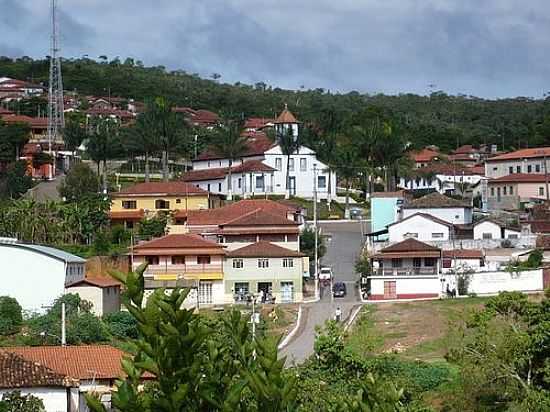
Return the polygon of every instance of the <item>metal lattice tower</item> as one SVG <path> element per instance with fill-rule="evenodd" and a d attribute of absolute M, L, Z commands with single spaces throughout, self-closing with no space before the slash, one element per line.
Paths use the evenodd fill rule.
<path fill-rule="evenodd" d="M 57 142 L 62 142 L 62 132 L 64 125 L 64 112 L 63 87 L 61 69 L 61 61 L 59 55 L 59 29 L 57 19 L 57 0 L 51 0 L 51 19 L 52 26 L 50 60 L 49 87 L 48 106 L 48 145 L 49 153 L 52 154 L 52 143 Z"/>

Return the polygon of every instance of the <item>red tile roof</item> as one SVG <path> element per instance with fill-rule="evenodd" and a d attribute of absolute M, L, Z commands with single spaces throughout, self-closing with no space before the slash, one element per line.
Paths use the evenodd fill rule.
<path fill-rule="evenodd" d="M 228 257 L 248 257 L 252 258 L 257 257 L 274 258 L 281 257 L 279 258 L 288 257 L 304 257 L 305 254 L 270 243 L 271 242 L 262 241 L 228 252 Z"/>
<path fill-rule="evenodd" d="M 402 198 L 406 197 L 406 191 L 404 190 L 398 190 L 400 191 L 386 192 L 376 192 L 372 193 L 370 197 L 373 198 Z"/>
<path fill-rule="evenodd" d="M 66 285 L 66 287 L 73 287 L 85 284 L 95 286 L 100 288 L 113 287 L 120 287 L 122 283 L 108 276 L 86 276 L 84 279 L 78 280 Z"/>
<path fill-rule="evenodd" d="M 274 123 L 278 124 L 287 123 L 299 123 L 296 118 L 288 109 L 286 105 L 285 104 L 285 109 L 282 111 L 274 122 Z"/>
<path fill-rule="evenodd" d="M 72 379 L 115 379 L 124 375 L 121 365 L 121 360 L 125 353 L 119 349 L 106 345 L 85 345 L 81 346 L 49 346 L 27 347 L 6 347 L 4 350 L 18 355 L 30 361 L 39 363 L 59 374 L 66 376 Z"/>
<path fill-rule="evenodd" d="M 144 218 L 145 214 L 143 209 L 138 209 L 140 210 L 133 210 L 115 211 L 111 211 L 109 212 L 109 216 L 111 220 L 121 220 L 125 219 L 130 220 L 140 220 Z"/>
<path fill-rule="evenodd" d="M 414 175 L 431 174 L 429 173 L 451 176 L 460 176 L 464 175 L 467 176 L 479 174 L 483 176 L 485 175 L 485 170 L 483 166 L 481 169 L 472 167 L 468 167 L 458 164 L 446 163 L 438 162 L 436 163 L 432 163 L 424 167 L 412 170 L 412 174 Z"/>
<path fill-rule="evenodd" d="M 182 181 L 198 181 L 224 179 L 228 172 L 229 168 L 212 168 L 188 171 L 182 177 Z M 275 169 L 265 164 L 260 160 L 249 160 L 231 168 L 232 173 L 263 172 L 273 172 Z"/>
<path fill-rule="evenodd" d="M 530 224 L 531 230 L 534 233 L 544 233 L 542 234 L 550 233 L 550 221 L 545 220 L 543 221 L 529 221 L 528 223 Z"/>
<path fill-rule="evenodd" d="M 425 148 L 419 151 L 411 152 L 410 155 L 414 161 L 418 163 L 422 163 L 429 162 L 441 156 L 439 152 L 429 149 Z"/>
<path fill-rule="evenodd" d="M 478 152 L 472 145 L 463 145 L 452 152 L 455 154 L 472 154 Z"/>
<path fill-rule="evenodd" d="M 140 183 L 122 190 L 114 194 L 114 196 L 146 196 L 150 195 L 167 196 L 178 196 L 207 195 L 208 192 L 191 184 L 180 181 L 172 181 L 168 182 L 156 182 Z"/>
<path fill-rule="evenodd" d="M 494 183 L 545 183 L 545 174 L 530 174 L 518 173 L 516 174 L 511 174 L 497 178 L 491 179 L 488 182 L 489 184 Z"/>
<path fill-rule="evenodd" d="M 254 156 L 259 156 L 264 154 L 268 150 L 274 146 L 275 144 L 265 133 L 261 132 L 248 132 L 242 134 L 247 137 L 247 148 L 241 157 L 244 158 Z M 210 148 L 197 156 L 196 160 L 208 160 L 223 159 L 224 157 L 216 152 L 214 148 Z"/>
<path fill-rule="evenodd" d="M 442 250 L 438 248 L 417 240 L 413 238 L 409 238 L 405 240 L 387 247 L 381 250 L 382 253 L 408 252 L 438 251 L 438 252 Z"/>
<path fill-rule="evenodd" d="M 490 162 L 501 161 L 522 159 L 525 158 L 533 158 L 546 156 L 550 157 L 550 147 L 542 147 L 540 148 L 533 148 L 523 149 L 489 158 L 485 161 Z"/>
<path fill-rule="evenodd" d="M 442 253 L 443 258 L 447 258 L 468 259 L 479 259 L 483 258 L 483 254 L 481 250 L 475 249 L 477 250 L 471 249 L 456 249 L 454 250 L 443 250 Z"/>
<path fill-rule="evenodd" d="M 459 162 L 461 161 L 472 162 L 476 162 L 477 160 L 469 154 L 461 153 L 457 154 L 454 154 L 448 155 L 448 160 L 453 161 Z"/>
<path fill-rule="evenodd" d="M 290 206 L 269 200 L 242 200 L 219 208 L 206 210 L 188 210 L 188 225 L 192 226 L 197 225 L 221 225 L 241 217 L 247 213 L 260 209 L 270 214 L 274 214 L 282 216 L 286 218 L 289 213 L 295 213 L 296 209 Z"/>
<path fill-rule="evenodd" d="M 408 203 L 403 206 L 404 209 L 418 209 L 441 208 L 471 208 L 472 206 L 466 201 L 456 199 L 443 195 L 438 192 L 433 192 L 420 198 L 414 200 Z"/>
<path fill-rule="evenodd" d="M 170 249 L 199 248 L 217 248 L 222 255 L 224 253 L 222 245 L 209 240 L 207 240 L 200 236 L 195 234 L 171 234 L 142 243 L 133 248 L 137 251 L 147 249 L 169 248 Z"/>
<path fill-rule="evenodd" d="M 28 143 L 23 146 L 22 152 L 21 150 L 22 155 L 31 155 L 36 154 L 42 152 L 42 149 L 40 144 L 34 143 Z"/>
<path fill-rule="evenodd" d="M 274 119 L 268 118 L 249 118 L 245 121 L 244 128 L 247 129 L 260 129 L 266 126 L 266 124 L 270 123 L 274 123 Z"/>
<path fill-rule="evenodd" d="M 102 115 L 114 116 L 119 117 L 125 119 L 133 118 L 134 114 L 126 110 L 113 109 L 109 108 L 94 108 L 86 110 L 86 114 L 91 116 Z"/>
<path fill-rule="evenodd" d="M 57 372 L 33 360 L 28 360 L 14 352 L 6 351 L 0 349 L 0 388 L 5 389 L 27 388 L 36 387 L 64 387 L 69 386 L 69 380 L 65 379 L 65 375 Z"/>
<path fill-rule="evenodd" d="M 297 226 L 296 222 L 290 220 L 285 216 L 270 213 L 260 208 L 258 208 L 234 219 L 222 224 L 221 227 L 234 226 L 282 226 L 280 225 L 289 226 Z"/>
<path fill-rule="evenodd" d="M 13 112 L 9 110 L 2 107 L 0 107 L 0 115 L 9 115 L 13 114 Z"/>

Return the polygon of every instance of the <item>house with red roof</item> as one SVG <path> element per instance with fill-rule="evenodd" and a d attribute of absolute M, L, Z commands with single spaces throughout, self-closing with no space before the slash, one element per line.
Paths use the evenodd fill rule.
<path fill-rule="evenodd" d="M 550 147 L 542 147 L 538 148 L 533 148 L 521 149 L 513 152 L 501 154 L 487 159 L 485 165 L 485 173 L 488 178 L 492 179 L 514 174 L 543 174 L 550 169 Z"/>
<path fill-rule="evenodd" d="M 168 182 L 148 182 L 135 184 L 112 194 L 112 200 L 110 212 L 111 223 L 121 224 L 130 229 L 143 218 L 155 216 L 160 212 L 170 214 L 175 222 L 189 210 L 207 209 L 220 206 L 221 202 L 220 197 L 187 182 L 181 181 L 172 181 Z"/>
<path fill-rule="evenodd" d="M 323 163 L 318 160 L 314 151 L 307 147 L 301 146 L 289 156 L 284 154 L 278 141 L 278 137 L 273 140 L 265 133 L 260 131 L 243 131 L 243 135 L 246 139 L 246 150 L 238 159 L 228 159 L 222 154 L 211 148 L 198 155 L 193 161 L 193 171 L 189 172 L 183 176 L 184 181 L 191 182 L 204 189 L 230 197 L 234 194 L 244 197 L 251 197 L 257 195 L 285 195 L 312 198 L 316 187 L 319 199 L 335 198 L 336 194 L 336 175 Z M 294 138 L 298 138 L 300 123 L 292 113 L 286 107 L 273 123 L 277 136 L 285 135 L 291 133 Z M 204 172 L 212 169 L 212 175 Z M 231 183 L 229 174 L 231 166 Z M 288 171 L 288 186 L 287 183 L 287 169 Z"/>
<path fill-rule="evenodd" d="M 416 168 L 425 167 L 431 162 L 440 160 L 442 156 L 439 151 L 429 148 L 423 148 L 423 149 L 415 151 L 410 152 L 410 156 L 414 163 Z"/>
<path fill-rule="evenodd" d="M 485 168 L 476 166 L 468 167 L 457 163 L 435 162 L 422 167 L 419 167 L 413 170 L 406 176 L 400 176 L 398 187 L 409 190 L 425 190 L 432 189 L 437 191 L 442 194 L 454 192 L 456 190 L 463 192 L 467 187 L 476 185 L 485 178 Z"/>
<path fill-rule="evenodd" d="M 65 285 L 65 293 L 78 294 L 83 299 L 92 304 L 91 312 L 100 317 L 106 314 L 120 311 L 121 307 L 121 283 L 109 276 L 90 276 L 87 274 L 82 278 L 73 280 Z"/>
<path fill-rule="evenodd" d="M 549 199 L 548 195 L 550 179 L 549 175 L 541 173 L 513 173 L 488 180 L 487 195 L 487 206 L 489 210 L 521 210 L 527 205 L 539 203 Z"/>

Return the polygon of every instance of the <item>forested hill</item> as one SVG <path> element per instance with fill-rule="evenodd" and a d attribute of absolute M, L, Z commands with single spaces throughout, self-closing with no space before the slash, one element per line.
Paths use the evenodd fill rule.
<path fill-rule="evenodd" d="M 394 96 L 361 94 L 357 92 L 334 94 L 322 89 L 293 91 L 286 90 L 260 83 L 254 85 L 236 84 L 225 84 L 220 80 L 206 79 L 181 71 L 168 71 L 163 67 L 146 67 L 132 59 L 108 61 L 104 59 L 97 61 L 85 59 L 63 60 L 63 76 L 65 88 L 89 95 L 106 95 L 109 89 L 112 96 L 142 99 L 153 96 L 164 95 L 179 105 L 212 110 L 224 114 L 273 117 L 287 103 L 301 121 L 314 122 L 327 117 L 341 119 L 375 105 L 387 112 L 393 118 L 408 125 L 411 141 L 417 148 L 431 143 L 438 145 L 444 150 L 450 150 L 459 144 L 504 143 L 507 149 L 514 148 L 550 144 L 550 100 L 537 100 L 519 97 L 511 99 L 489 100 L 468 96 L 449 96 L 442 92 L 433 93 L 429 96 L 406 94 Z M 35 60 L 25 57 L 14 60 L 0 56 L 0 75 L 47 84 L 49 62 L 45 60 Z"/>

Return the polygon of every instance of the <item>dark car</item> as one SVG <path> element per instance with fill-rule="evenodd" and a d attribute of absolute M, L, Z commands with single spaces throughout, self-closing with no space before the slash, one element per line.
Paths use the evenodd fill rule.
<path fill-rule="evenodd" d="M 342 282 L 336 282 L 333 286 L 333 296 L 336 297 L 345 297 L 346 295 L 346 285 Z"/>

